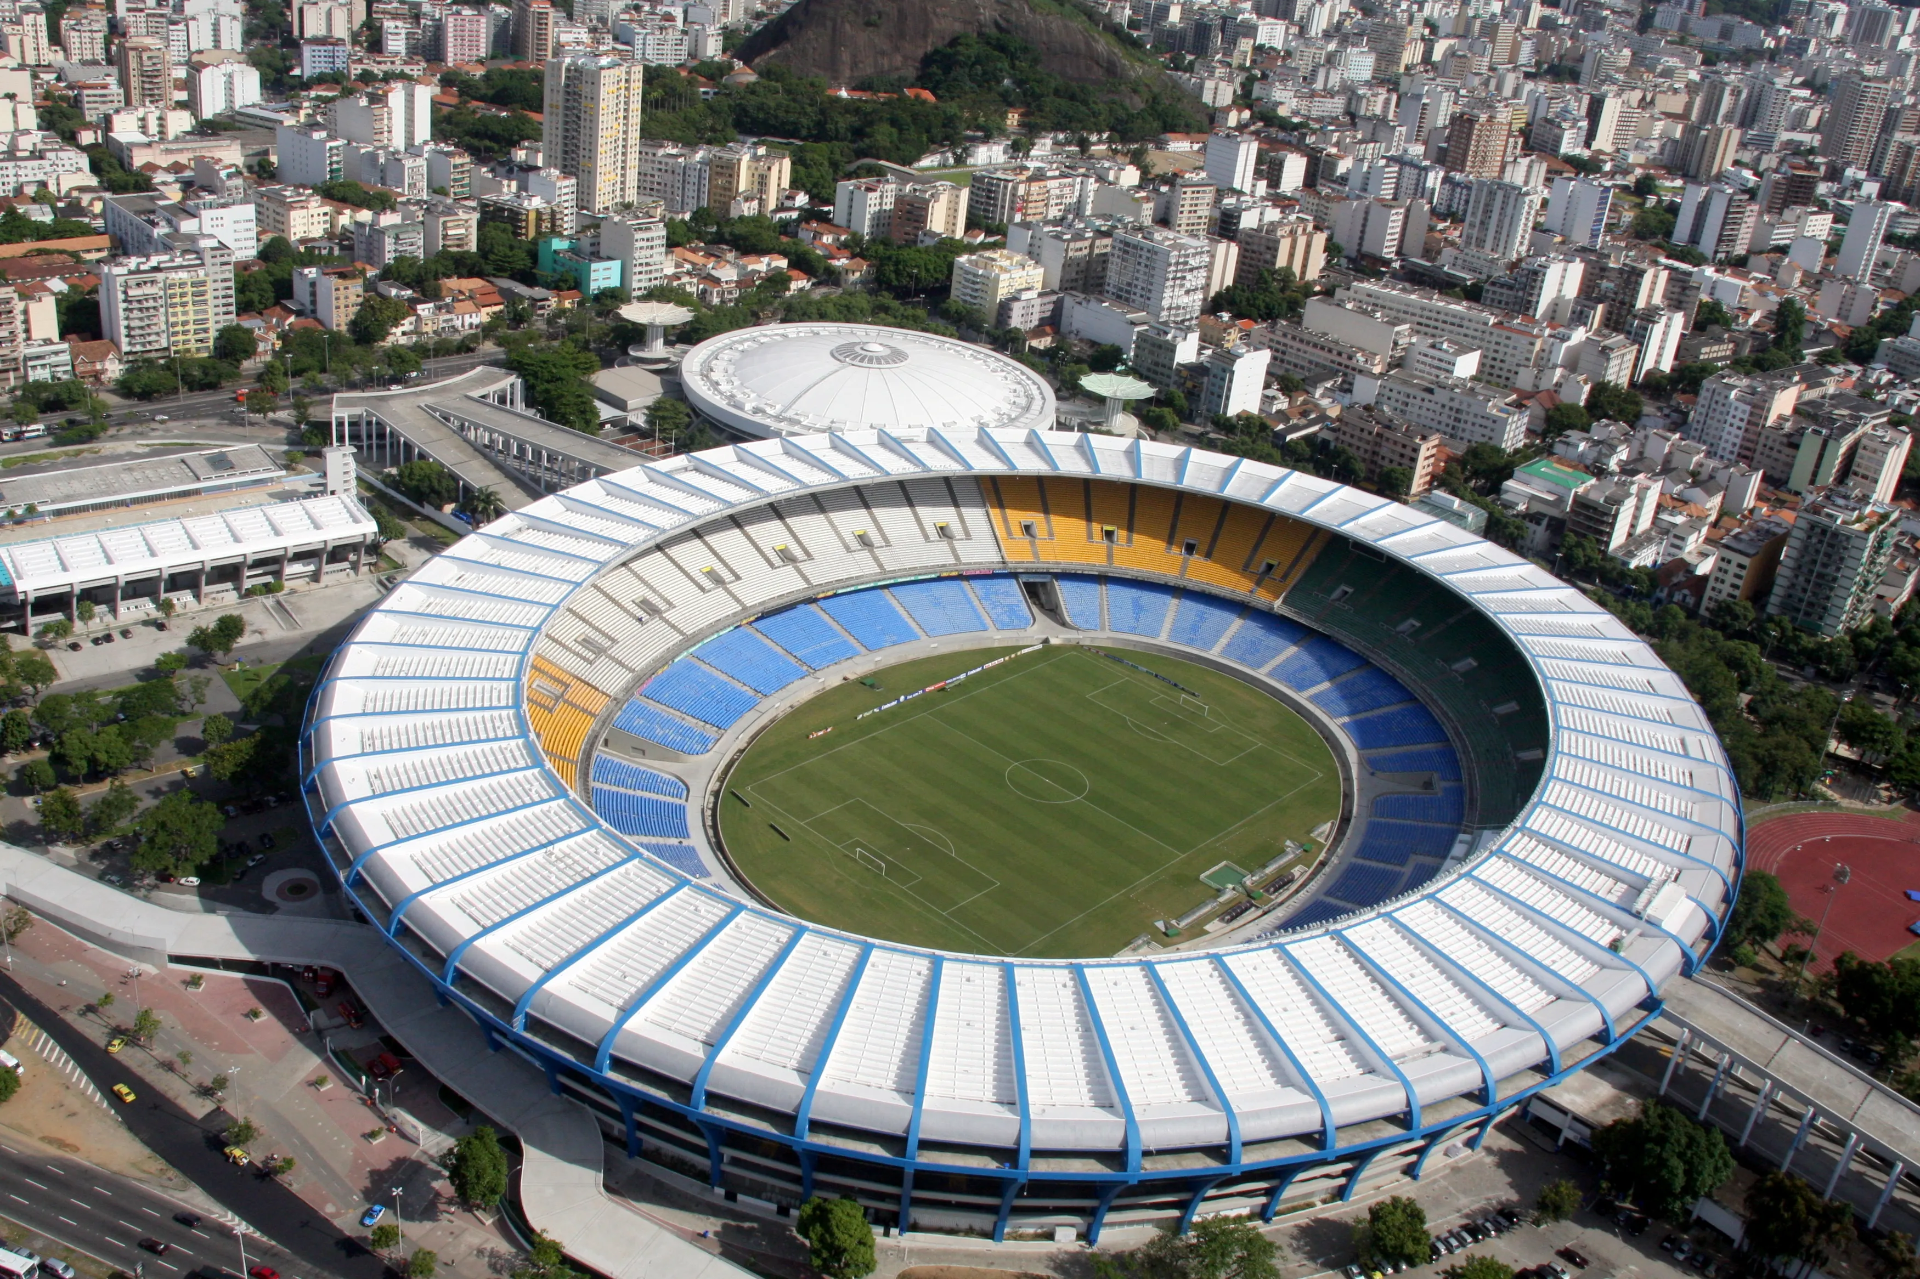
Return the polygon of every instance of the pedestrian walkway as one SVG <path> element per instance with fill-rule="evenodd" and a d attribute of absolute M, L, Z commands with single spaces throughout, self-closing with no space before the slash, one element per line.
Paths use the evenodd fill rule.
<path fill-rule="evenodd" d="M 604 1143 L 598 1123 L 582 1104 L 553 1094 L 542 1072 L 511 1052 L 490 1052 L 478 1027 L 455 1009 L 438 1005 L 431 986 L 367 926 L 335 920 L 238 914 L 188 915 L 149 904 L 13 846 L 0 844 L 0 890 L 44 919 L 88 942 L 163 971 L 172 963 L 259 959 L 333 967 L 341 971 L 382 1027 L 402 1041 L 424 1069 L 520 1138 L 523 1150 L 520 1191 L 522 1214 L 535 1229 L 560 1242 L 575 1261 L 613 1279 L 735 1279 L 747 1273 L 693 1238 L 652 1221 L 606 1194 Z"/>

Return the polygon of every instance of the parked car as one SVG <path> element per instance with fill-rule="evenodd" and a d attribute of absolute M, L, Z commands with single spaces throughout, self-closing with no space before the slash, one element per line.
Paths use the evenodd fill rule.
<path fill-rule="evenodd" d="M 263 833 L 258 838 L 259 846 L 263 849 L 272 849 L 275 845 L 275 841 L 273 835 L 269 833 Z"/>
<path fill-rule="evenodd" d="M 257 1265 L 250 1268 L 248 1272 L 250 1279 L 280 1279 L 278 1271 L 271 1267 L 264 1265 Z"/>
<path fill-rule="evenodd" d="M 350 1000 L 343 1000 L 337 1006 L 337 1010 L 346 1021 L 349 1027 L 355 1029 L 361 1028 L 364 1023 L 359 1008 Z"/>
<path fill-rule="evenodd" d="M 315 980 L 315 993 L 321 998 L 325 998 L 331 994 L 336 979 L 334 973 L 328 969 L 322 969 Z"/>
<path fill-rule="evenodd" d="M 236 1145 L 229 1145 L 223 1149 L 223 1155 L 229 1162 L 237 1166 L 247 1166 L 250 1161 L 250 1153 L 243 1148 Z"/>
<path fill-rule="evenodd" d="M 46 1279 L 76 1279 L 76 1272 L 72 1266 L 65 1262 L 54 1258 L 44 1258 L 39 1263 L 39 1269 Z"/>
<path fill-rule="evenodd" d="M 136 1100 L 136 1095 L 133 1090 L 123 1083 L 115 1083 L 111 1090 L 120 1101 L 129 1104 Z"/>
<path fill-rule="evenodd" d="M 301 980 L 311 983 L 317 980 L 318 976 L 318 970 L 316 966 L 312 965 L 308 965 L 303 968 L 301 976 Z"/>
<path fill-rule="evenodd" d="M 127 1041 L 123 1036 L 114 1036 L 105 1046 L 106 1052 L 112 1055 L 117 1055 L 125 1048 Z"/>
<path fill-rule="evenodd" d="M 386 1208 L 385 1204 L 376 1203 L 369 1206 L 361 1216 L 359 1224 L 363 1227 L 373 1227 L 384 1215 Z"/>
<path fill-rule="evenodd" d="M 201 879 L 196 876 L 179 877 L 175 882 L 177 885 L 185 887 L 198 887 L 201 883 Z"/>
<path fill-rule="evenodd" d="M 1566 1246 L 1557 1250 L 1557 1254 L 1577 1269 L 1585 1269 L 1591 1264 L 1590 1260 L 1583 1254 L 1571 1246 Z"/>

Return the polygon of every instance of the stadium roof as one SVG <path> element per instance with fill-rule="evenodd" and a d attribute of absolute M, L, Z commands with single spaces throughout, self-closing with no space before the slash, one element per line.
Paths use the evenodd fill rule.
<path fill-rule="evenodd" d="M 1025 366 L 985 348 L 930 334 L 877 326 L 846 324 L 786 324 L 737 330 L 701 342 L 684 359 L 679 370 L 688 399 L 707 417 L 751 437 L 787 436 L 829 431 L 1008 428 L 1052 428 L 1056 404 L 1049 384 Z"/>
<path fill-rule="evenodd" d="M 548 496 L 465 539 L 393 591 L 336 653 L 306 727 L 319 811 L 357 897 L 476 1016 L 575 1054 L 586 1072 L 666 1075 L 692 1088 L 660 1103 L 715 1115 L 706 1098 L 721 1093 L 793 1120 L 764 1131 L 798 1141 L 820 1120 L 897 1138 L 991 1147 L 1097 1153 L 1132 1172 L 1179 1166 L 1179 1150 L 1288 1139 L 1331 1151 L 1346 1126 L 1404 1114 L 1416 1130 L 1439 1103 L 1495 1104 L 1498 1082 L 1530 1069 L 1551 1078 L 1636 1026 L 1667 979 L 1692 970 L 1729 907 L 1741 857 L 1739 795 L 1704 711 L 1647 645 L 1575 587 L 1423 510 L 1275 466 L 1156 443 L 1063 433 L 924 429 L 767 440 L 649 464 Z M 1511 640 L 1552 720 L 1541 784 L 1515 820 L 1416 891 L 1344 918 L 1219 951 L 1055 962 L 953 954 L 882 943 L 798 921 L 697 879 L 600 822 L 574 794 L 580 756 L 638 681 L 705 636 L 810 594 L 934 569 L 1009 567 L 977 479 L 1010 474 L 1113 479 L 1227 499 L 1337 533 L 1424 574 L 1482 612 Z M 776 562 L 746 536 L 752 518 L 793 522 L 807 493 L 815 509 L 880 509 L 883 495 L 946 511 L 941 520 L 903 522 L 855 548 Z"/>
<path fill-rule="evenodd" d="M 44 514 L 90 508 L 101 505 L 162 498 L 266 483 L 285 476 L 285 468 L 259 444 L 246 444 L 217 449 L 187 451 L 114 460 L 83 466 L 65 466 L 12 472 L 0 480 L 0 509 L 20 509 L 34 505 Z"/>

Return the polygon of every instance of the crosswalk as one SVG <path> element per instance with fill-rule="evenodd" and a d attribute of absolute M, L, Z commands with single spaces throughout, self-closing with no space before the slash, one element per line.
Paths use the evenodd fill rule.
<path fill-rule="evenodd" d="M 22 1019 L 20 1041 L 31 1051 L 42 1058 L 78 1090 L 104 1109 L 112 1112 L 112 1106 L 97 1086 L 87 1077 L 70 1056 L 39 1027 Z"/>

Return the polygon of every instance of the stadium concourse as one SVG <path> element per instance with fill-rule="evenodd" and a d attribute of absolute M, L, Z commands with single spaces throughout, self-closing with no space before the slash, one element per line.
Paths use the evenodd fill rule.
<path fill-rule="evenodd" d="M 1499 1116 L 1611 1049 L 1658 1012 L 1662 983 L 1693 970 L 1715 941 L 1741 868 L 1739 797 L 1700 707 L 1644 644 L 1574 588 L 1441 519 L 1332 482 L 1202 450 L 1036 430 L 920 428 L 791 436 L 673 458 L 552 493 L 463 540 L 393 591 L 334 654 L 302 733 L 308 808 L 351 896 L 400 953 L 503 1049 L 524 1055 L 597 1115 L 611 1139 L 737 1193 L 791 1207 L 815 1192 L 857 1196 L 881 1225 L 991 1233 L 1073 1224 L 1095 1239 L 1107 1220 L 1189 1222 L 1197 1211 L 1276 1211 L 1412 1174 L 1476 1144 Z M 935 952 L 848 935 L 769 910 L 731 876 L 709 822 L 717 777 L 799 681 L 870 670 L 889 650 L 944 636 L 1017 643 L 1033 636 L 1139 647 L 1208 663 L 1274 693 L 1340 743 L 1349 770 L 1431 776 L 1432 795 L 1348 815 L 1329 871 L 1292 917 L 1223 948 L 1069 962 Z"/>

